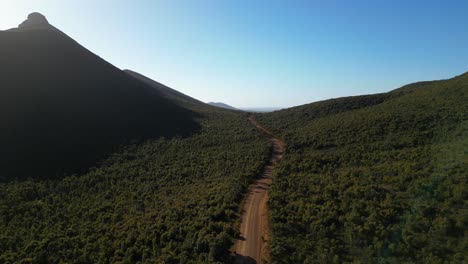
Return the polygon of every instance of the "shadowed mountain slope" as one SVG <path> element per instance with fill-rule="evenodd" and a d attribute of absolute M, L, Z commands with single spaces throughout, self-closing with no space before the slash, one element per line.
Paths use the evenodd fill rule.
<path fill-rule="evenodd" d="M 0 181 L 20 177 L 52 176 L 63 171 L 85 168 L 119 145 L 131 141 L 164 136 L 187 135 L 198 129 L 198 124 L 194 119 L 198 114 L 181 106 L 151 86 L 130 76 L 92 53 L 64 34 L 50 25 L 44 17 L 37 13 L 32 15 L 17 29 L 0 32 L 0 100 L 0 137 L 2 149 L 0 153 Z"/>
<path fill-rule="evenodd" d="M 136 72 L 129 70 L 124 70 L 124 72 L 137 79 L 149 85 L 161 93 L 164 97 L 180 104 L 183 106 L 196 106 L 200 107 L 207 106 L 206 104 L 196 99 L 191 97 L 171 88 L 164 85 L 145 76 Z"/>
<path fill-rule="evenodd" d="M 225 263 L 229 261 L 229 249 L 237 235 L 240 203 L 250 183 L 263 167 L 269 152 L 269 145 L 242 113 L 213 107 L 195 100 L 140 75 L 123 72 L 97 57 L 57 30 L 32 29 L 25 31 L 0 32 L 0 58 L 6 58 L 0 72 L 0 119 L 2 126 L 0 130 L 1 172 L 4 182 L 0 182 L 0 263 Z M 90 164 L 94 165 L 85 171 L 67 172 L 75 168 L 87 168 Z M 49 177 L 58 171 L 65 172 L 59 177 Z M 148 139 L 143 142 L 132 144 L 135 140 Z M 94 164 L 100 155 L 105 157 Z M 115 152 L 111 150 L 123 143 Z"/>

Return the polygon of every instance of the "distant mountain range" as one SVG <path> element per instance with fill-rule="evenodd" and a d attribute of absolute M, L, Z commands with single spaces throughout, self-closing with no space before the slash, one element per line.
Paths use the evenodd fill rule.
<path fill-rule="evenodd" d="M 276 111 L 283 109 L 284 108 L 274 107 L 256 107 L 258 108 L 252 107 L 254 108 L 242 108 L 242 110 L 249 112 L 260 113 L 264 113 Z"/>
<path fill-rule="evenodd" d="M 235 110 L 240 111 L 240 109 L 238 109 L 227 104 L 220 102 L 210 102 L 207 104 L 217 107 L 231 110 Z"/>
<path fill-rule="evenodd" d="M 271 112 L 279 110 L 283 109 L 282 108 L 272 107 L 260 107 L 254 108 L 256 107 L 248 108 L 236 108 L 227 104 L 220 102 L 210 102 L 207 104 L 217 107 L 232 110 L 249 112 L 258 113 L 264 113 Z"/>

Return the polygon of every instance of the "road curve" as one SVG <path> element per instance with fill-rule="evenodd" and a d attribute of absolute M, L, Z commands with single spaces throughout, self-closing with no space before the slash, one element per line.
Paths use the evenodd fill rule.
<path fill-rule="evenodd" d="M 261 132 L 269 141 L 273 150 L 270 159 L 263 172 L 249 188 L 249 192 L 244 204 L 241 221 L 240 232 L 240 237 L 235 244 L 235 259 L 234 263 L 239 264 L 247 263 L 250 264 L 254 263 L 261 264 L 266 257 L 266 252 L 263 252 L 265 243 L 269 238 L 269 232 L 266 208 L 266 204 L 268 197 L 268 190 L 272 181 L 272 173 L 275 165 L 282 157 L 284 146 L 284 142 L 275 136 L 269 131 L 257 122 L 253 115 L 249 117 L 249 121 L 258 128 Z"/>

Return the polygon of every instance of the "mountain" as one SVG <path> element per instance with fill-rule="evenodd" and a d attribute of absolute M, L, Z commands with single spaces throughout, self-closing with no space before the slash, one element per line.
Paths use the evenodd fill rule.
<path fill-rule="evenodd" d="M 239 225 L 243 212 L 241 208 L 252 183 L 265 171 L 270 172 L 272 148 L 265 138 L 247 119 L 256 120 L 247 113 L 227 110 L 202 103 L 134 72 L 119 70 L 87 50 L 53 26 L 41 14 L 32 14 L 20 28 L 0 33 L 0 165 L 2 181 L 0 187 L 0 263 L 232 263 L 232 243 L 240 238 Z M 273 263 L 466 263 L 467 203 L 466 153 L 468 134 L 468 73 L 451 79 L 411 84 L 387 93 L 333 99 L 255 116 L 260 123 L 286 141 L 282 160 L 274 166 L 272 185 L 268 195 L 268 214 L 271 236 L 264 237 Z M 238 253 L 235 259 L 250 263 L 255 260 Z"/>
<path fill-rule="evenodd" d="M 133 71 L 129 70 L 123 70 L 128 74 L 133 77 L 149 85 L 155 89 L 160 93 L 166 98 L 170 100 L 178 103 L 184 106 L 202 106 L 206 104 L 191 97 L 171 88 L 164 85 L 145 76 Z"/>
<path fill-rule="evenodd" d="M 46 17 L 39 13 L 35 12 L 28 15 L 27 19 L 16 28 L 13 28 L 7 31 L 14 32 L 21 32 L 35 30 L 49 30 L 58 32 L 62 32 L 49 23 Z"/>
<path fill-rule="evenodd" d="M 115 67 L 89 51 L 48 23 L 47 19 L 41 14 L 33 13 L 18 28 L 0 32 L 0 92 L 0 138 L 2 149 L 0 153 L 0 181 L 16 178 L 33 177 L 49 177 L 66 171 L 87 168 L 121 144 L 163 136 L 167 137 L 187 135 L 197 130 L 199 125 L 195 119 L 198 114 L 167 97 L 165 93 Z"/>
<path fill-rule="evenodd" d="M 267 114 L 259 114 L 258 119 L 283 138 L 287 145 L 269 194 L 270 221 L 272 228 L 271 258 L 274 263 L 308 263 L 323 262 L 352 263 L 356 262 L 373 263 L 395 263 L 404 262 L 427 263 L 448 262 L 461 263 L 466 261 L 466 241 L 465 236 L 468 219 L 465 208 L 468 200 L 467 187 L 466 154 L 468 134 L 468 72 L 453 79 L 414 83 L 386 93 L 333 99 L 287 109 Z"/>
<path fill-rule="evenodd" d="M 221 102 L 210 102 L 207 104 L 220 108 L 224 108 L 224 109 L 240 111 L 240 110 L 236 108 Z"/>
<path fill-rule="evenodd" d="M 268 160 L 269 146 L 255 128 L 248 122 L 245 114 L 207 105 L 134 72 L 119 70 L 87 50 L 61 32 L 44 23 L 44 19 L 28 22 L 28 30 L 0 32 L 0 176 L 0 263 L 226 263 L 230 261 L 229 249 L 238 236 L 239 206 L 249 186 Z"/>

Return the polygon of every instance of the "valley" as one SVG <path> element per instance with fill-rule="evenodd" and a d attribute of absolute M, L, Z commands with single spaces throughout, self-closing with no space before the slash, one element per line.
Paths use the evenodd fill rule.
<path fill-rule="evenodd" d="M 269 112 L 259 109 L 250 113 L 222 103 L 205 103 L 132 70 L 121 70 L 90 51 L 54 26 L 41 14 L 33 13 L 16 28 L 0 32 L 0 241 L 0 263 L 166 263 L 170 264 L 227 263 L 276 263 L 465 263 L 468 259 L 468 72 L 448 79 L 412 83 L 390 91 L 373 94 L 335 98 Z M 265 82 L 264 94 L 273 94 Z M 250 82 L 257 77 L 249 71 Z"/>

